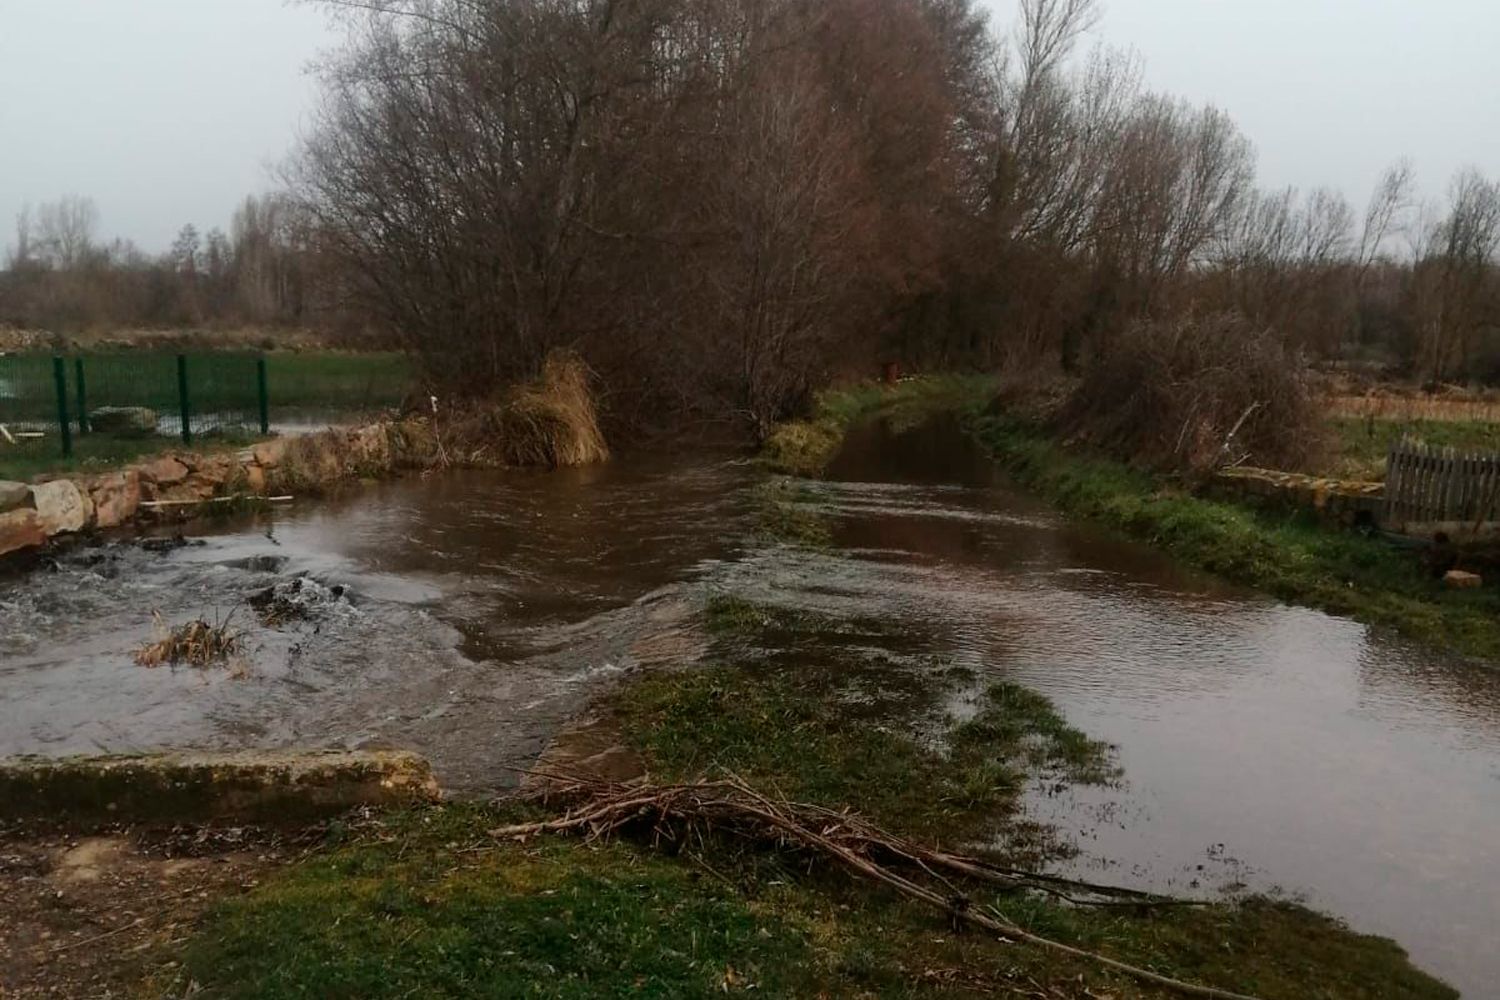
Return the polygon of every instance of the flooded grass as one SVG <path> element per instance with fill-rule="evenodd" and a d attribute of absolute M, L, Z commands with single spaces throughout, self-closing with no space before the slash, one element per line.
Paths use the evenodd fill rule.
<path fill-rule="evenodd" d="M 832 533 L 825 517 L 810 504 L 812 494 L 807 485 L 786 477 L 767 478 L 752 490 L 751 500 L 756 512 L 757 533 L 760 539 L 769 543 L 794 545 L 812 549 L 826 549 L 832 544 Z"/>
<path fill-rule="evenodd" d="M 988 376 L 950 374 L 909 379 L 893 387 L 875 383 L 864 383 L 826 392 L 820 396 L 814 413 L 809 419 L 780 424 L 763 445 L 762 460 L 771 471 L 806 477 L 817 476 L 825 469 L 840 447 L 849 428 L 857 422 L 881 414 L 898 421 L 923 419 L 933 413 L 955 408 L 973 398 L 988 398 L 996 383 Z"/>

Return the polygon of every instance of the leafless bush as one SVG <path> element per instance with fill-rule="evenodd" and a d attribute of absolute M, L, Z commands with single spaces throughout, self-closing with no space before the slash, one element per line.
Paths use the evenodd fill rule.
<path fill-rule="evenodd" d="M 1319 448 L 1323 414 L 1302 359 L 1273 334 L 1229 313 L 1199 318 L 1137 324 L 1097 356 L 1058 418 L 1065 431 L 1123 458 L 1149 466 L 1198 473 L 1241 462 L 1288 469 L 1303 467 Z"/>

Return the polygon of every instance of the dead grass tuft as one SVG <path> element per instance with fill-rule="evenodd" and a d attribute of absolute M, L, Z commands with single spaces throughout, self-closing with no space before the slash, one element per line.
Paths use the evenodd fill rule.
<path fill-rule="evenodd" d="M 183 663 L 198 667 L 205 667 L 214 663 L 226 662 L 240 652 L 243 635 L 231 626 L 233 615 L 232 611 L 221 620 L 210 622 L 201 617 L 176 627 L 168 627 L 159 611 L 153 611 L 153 617 L 159 638 L 139 649 L 135 655 L 136 664 L 149 667 Z"/>
<path fill-rule="evenodd" d="M 470 410 L 453 425 L 448 436 L 453 443 L 442 448 L 447 461 L 470 466 L 508 465 L 553 468 L 591 464 L 609 459 L 609 450 L 600 426 L 591 385 L 593 374 L 581 358 L 571 352 L 556 352 L 547 359 L 538 380 L 511 388 L 499 405 Z"/>

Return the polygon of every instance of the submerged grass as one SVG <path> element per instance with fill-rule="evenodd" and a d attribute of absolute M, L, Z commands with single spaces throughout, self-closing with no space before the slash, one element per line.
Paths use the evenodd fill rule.
<path fill-rule="evenodd" d="M 763 541 L 799 546 L 811 549 L 824 549 L 832 544 L 832 531 L 827 519 L 814 505 L 815 498 L 807 484 L 786 476 L 767 477 L 752 490 L 751 501 L 755 509 L 758 535 Z"/>

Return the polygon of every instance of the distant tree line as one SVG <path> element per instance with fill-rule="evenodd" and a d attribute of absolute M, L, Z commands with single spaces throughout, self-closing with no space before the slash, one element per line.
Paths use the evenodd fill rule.
<path fill-rule="evenodd" d="M 234 213 L 228 234 L 217 227 L 202 235 L 193 224 L 184 225 L 167 253 L 150 256 L 127 240 L 102 241 L 98 235 L 98 212 L 93 200 L 75 195 L 21 211 L 0 279 L 0 323 L 59 332 L 88 328 L 166 327 L 224 323 L 266 325 L 303 323 L 312 300 L 314 261 L 304 215 L 287 193 L 248 197 Z"/>
<path fill-rule="evenodd" d="M 599 373 L 615 417 L 730 412 L 758 430 L 798 407 L 832 375 L 894 358 L 931 366 L 1057 365 L 1079 371 L 1142 322 L 1233 312 L 1311 359 L 1358 358 L 1390 363 L 1421 379 L 1500 378 L 1500 185 L 1471 170 L 1458 176 L 1442 207 L 1417 205 L 1409 166 L 1390 167 L 1362 214 L 1335 191 L 1259 191 L 1253 148 L 1226 113 L 1149 91 L 1135 58 L 1110 50 L 1076 51 L 1100 15 L 1097 0 L 1023 0 L 1018 24 L 995 33 L 973 0 L 322 0 L 347 21 L 348 45 L 320 68 L 325 96 L 317 120 L 286 173 L 287 194 L 247 203 L 229 235 L 185 233 L 174 253 L 156 260 L 80 237 L 77 203 L 39 211 L 11 259 L 0 317 L 75 318 L 70 311 L 173 323 L 198 314 L 284 322 L 304 317 L 314 292 L 339 315 L 404 342 L 436 385 L 478 396 L 535 373 L 551 351 L 573 349 Z"/>

